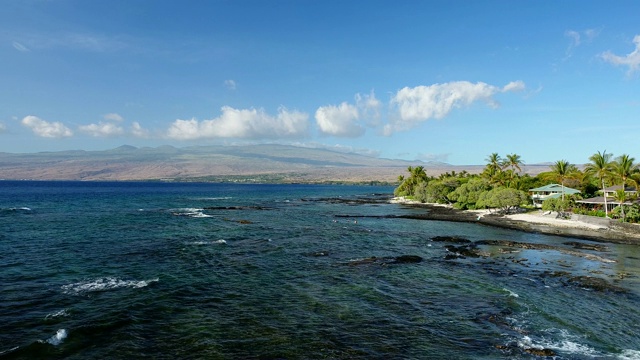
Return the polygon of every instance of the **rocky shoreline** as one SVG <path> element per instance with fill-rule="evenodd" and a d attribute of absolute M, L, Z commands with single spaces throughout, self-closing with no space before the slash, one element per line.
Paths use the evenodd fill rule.
<path fill-rule="evenodd" d="M 475 211 L 458 210 L 451 207 L 434 204 L 406 203 L 399 201 L 405 206 L 420 208 L 427 210 L 423 214 L 401 215 L 394 217 L 424 220 L 435 220 L 474 223 L 529 232 L 579 238 L 602 242 L 640 245 L 640 225 L 619 223 L 615 220 L 609 220 L 606 225 L 595 226 L 581 221 L 571 220 L 559 220 L 549 221 L 542 217 L 530 214 L 520 214 L 516 217 L 494 213 L 482 213 Z"/>

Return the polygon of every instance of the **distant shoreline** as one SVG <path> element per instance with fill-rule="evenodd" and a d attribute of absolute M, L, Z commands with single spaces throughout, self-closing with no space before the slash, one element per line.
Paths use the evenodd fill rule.
<path fill-rule="evenodd" d="M 407 206 L 424 208 L 428 210 L 425 214 L 404 216 L 408 218 L 427 220 L 436 220 L 475 223 L 491 226 L 519 230 L 527 232 L 538 233 L 567 237 L 574 237 L 601 242 L 640 245 L 640 225 L 620 223 L 614 220 L 607 221 L 597 217 L 598 222 L 588 222 L 578 219 L 556 219 L 555 213 L 545 215 L 544 211 L 538 210 L 530 212 L 510 215 L 503 215 L 492 213 L 487 210 L 458 210 L 448 205 L 436 204 L 427 204 L 401 198 L 395 198 L 390 201 Z"/>

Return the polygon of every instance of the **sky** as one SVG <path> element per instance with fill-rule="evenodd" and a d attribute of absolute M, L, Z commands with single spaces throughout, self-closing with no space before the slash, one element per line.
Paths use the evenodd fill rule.
<path fill-rule="evenodd" d="M 268 143 L 333 149 L 392 159 L 439 161 L 457 165 L 485 164 L 490 153 L 520 155 L 525 164 L 563 160 L 582 165 L 597 151 L 640 158 L 640 1 L 519 1 L 428 1 L 244 0 L 224 1 L 112 0 L 4 0 L 0 2 L 0 152 L 19 153 L 71 150 L 108 150 L 125 144 L 139 147 L 261 144 Z"/>

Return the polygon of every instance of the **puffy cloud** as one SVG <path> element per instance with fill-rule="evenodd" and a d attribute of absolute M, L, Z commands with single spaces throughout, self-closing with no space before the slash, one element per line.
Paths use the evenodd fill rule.
<path fill-rule="evenodd" d="M 138 122 L 133 122 L 131 128 L 131 132 L 135 137 L 142 138 L 149 138 L 150 136 L 149 131 L 143 128 L 142 127 Z"/>
<path fill-rule="evenodd" d="M 321 132 L 325 134 L 340 137 L 357 137 L 363 135 L 365 131 L 365 125 L 371 126 L 375 126 L 379 118 L 379 109 L 381 105 L 380 101 L 375 98 L 375 94 L 372 92 L 368 95 L 355 94 L 356 105 L 354 105 L 344 102 L 337 106 L 333 105 L 324 106 L 318 108 L 315 114 L 316 122 Z"/>
<path fill-rule="evenodd" d="M 356 122 L 360 116 L 356 106 L 344 102 L 337 106 L 331 105 L 318 108 L 315 114 L 315 118 L 321 132 L 325 134 L 342 137 L 356 137 L 364 134 L 365 128 Z"/>
<path fill-rule="evenodd" d="M 628 54 L 623 56 L 616 55 L 609 51 L 601 54 L 601 58 L 605 61 L 614 65 L 620 65 L 629 67 L 628 74 L 629 75 L 640 69 L 640 35 L 636 35 L 633 40 L 633 42 L 635 45 L 635 50 Z"/>
<path fill-rule="evenodd" d="M 110 114 L 106 114 L 103 116 L 104 120 L 119 122 L 121 122 L 124 120 L 123 117 L 116 113 L 108 113 Z"/>
<path fill-rule="evenodd" d="M 69 137 L 73 135 L 72 131 L 60 122 L 48 122 L 39 118 L 35 116 L 29 115 L 22 119 L 21 123 L 32 130 L 34 134 L 43 137 L 52 138 L 56 138 Z"/>
<path fill-rule="evenodd" d="M 88 134 L 95 137 L 108 137 L 113 136 L 122 135 L 124 132 L 123 128 L 111 122 L 100 122 L 96 124 L 92 124 L 81 126 L 79 126 L 79 130 Z"/>
<path fill-rule="evenodd" d="M 473 83 L 466 81 L 459 81 L 426 86 L 406 87 L 398 91 L 391 100 L 391 106 L 397 109 L 397 115 L 384 128 L 384 134 L 389 135 L 396 131 L 408 130 L 429 119 L 441 119 L 448 115 L 454 108 L 469 106 L 475 102 L 482 101 L 492 108 L 498 108 L 498 103 L 492 98 L 498 93 L 524 90 L 525 86 L 524 82 L 520 81 L 511 82 L 502 88 L 494 86 L 481 82 Z"/>
<path fill-rule="evenodd" d="M 276 116 L 269 115 L 262 109 L 235 109 L 224 105 L 221 116 L 211 120 L 198 121 L 194 119 L 188 120 L 176 120 L 167 131 L 167 137 L 174 139 L 185 140 L 207 138 L 234 138 L 257 139 L 293 138 L 306 136 L 309 126 L 307 114 L 297 111 L 290 111 L 282 107 L 278 111 Z"/>

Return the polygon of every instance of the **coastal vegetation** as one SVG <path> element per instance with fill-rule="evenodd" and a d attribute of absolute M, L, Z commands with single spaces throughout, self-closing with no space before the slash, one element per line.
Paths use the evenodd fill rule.
<path fill-rule="evenodd" d="M 640 222 L 640 205 L 637 201 L 640 181 L 640 166 L 631 155 L 625 154 L 615 157 L 606 151 L 596 152 L 588 158 L 589 162 L 580 167 L 565 160 L 558 160 L 550 166 L 549 170 L 533 176 L 522 172 L 523 161 L 520 155 L 513 153 L 503 157 L 496 153 L 490 154 L 486 159 L 486 164 L 482 172 L 478 174 L 448 172 L 437 176 L 429 176 L 423 166 L 408 167 L 408 175 L 398 177 L 399 183 L 394 192 L 395 196 L 408 198 L 419 202 L 446 204 L 461 210 L 488 209 L 504 213 L 510 213 L 522 208 L 533 208 L 529 190 L 553 183 L 559 184 L 562 189 L 561 196 L 545 200 L 542 205 L 543 211 L 556 211 L 559 215 L 566 216 L 572 213 L 616 218 L 626 222 Z M 578 200 L 596 197 L 600 196 L 604 204 L 581 204 Z M 620 188 L 608 196 L 602 196 L 607 192 L 607 188 L 615 185 Z M 580 190 L 578 194 L 565 194 L 565 187 Z"/>

